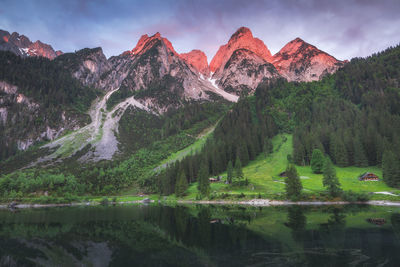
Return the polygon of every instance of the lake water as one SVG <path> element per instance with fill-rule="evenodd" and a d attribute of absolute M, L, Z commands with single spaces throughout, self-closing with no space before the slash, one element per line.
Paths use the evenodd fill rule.
<path fill-rule="evenodd" d="M 0 266 L 6 266 L 324 266 L 400 266 L 400 208 L 365 206 L 325 207 L 277 207 L 183 206 L 172 207 L 150 206 L 73 207 L 63 208 L 31 209 L 12 211 L 4 210 L 0 211 Z"/>

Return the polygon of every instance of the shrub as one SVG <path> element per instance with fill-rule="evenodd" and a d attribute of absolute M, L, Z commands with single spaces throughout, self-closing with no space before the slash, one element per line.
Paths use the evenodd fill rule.
<path fill-rule="evenodd" d="M 351 190 L 350 190 L 342 193 L 342 198 L 344 201 L 351 202 L 365 202 L 369 200 L 370 198 L 368 194 L 366 193 L 361 192 L 361 193 L 354 192 Z"/>
<path fill-rule="evenodd" d="M 109 201 L 107 197 L 104 197 L 100 202 L 100 204 L 105 206 L 109 204 Z"/>
<path fill-rule="evenodd" d="M 246 196 L 244 193 L 242 193 L 236 196 L 238 199 L 243 198 Z"/>

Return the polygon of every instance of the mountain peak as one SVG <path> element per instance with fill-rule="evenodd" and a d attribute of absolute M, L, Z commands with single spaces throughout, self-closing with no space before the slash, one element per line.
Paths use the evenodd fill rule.
<path fill-rule="evenodd" d="M 153 35 L 149 37 L 147 34 L 142 35 L 134 49 L 133 49 L 129 52 L 133 55 L 142 54 L 148 50 L 151 47 L 154 40 L 158 40 L 162 41 L 171 52 L 177 55 L 177 54 L 172 45 L 170 41 L 166 38 L 162 37 L 160 33 L 158 32 Z"/>
<path fill-rule="evenodd" d="M 238 49 L 246 49 L 254 53 L 265 60 L 270 62 L 272 56 L 269 50 L 262 40 L 254 38 L 252 33 L 249 29 L 245 27 L 241 27 L 233 34 L 227 44 L 220 47 L 218 51 L 212 60 L 210 64 L 210 70 L 213 72 L 217 71 L 220 67 L 225 65 L 225 64 L 229 59 L 234 51 Z"/>
<path fill-rule="evenodd" d="M 252 33 L 250 29 L 246 27 L 240 27 L 231 37 L 230 39 L 237 39 L 243 36 L 248 36 L 253 37 Z"/>
<path fill-rule="evenodd" d="M 344 62 L 338 60 L 332 56 L 312 45 L 306 42 L 300 38 L 296 38 L 288 43 L 277 53 L 274 56 L 273 64 L 282 75 L 290 81 L 311 81 L 318 80 L 327 73 L 334 73 L 338 68 L 344 64 Z"/>
<path fill-rule="evenodd" d="M 295 39 L 290 42 L 298 42 L 305 43 L 305 41 L 299 37 L 296 37 Z"/>
<path fill-rule="evenodd" d="M 191 66 L 205 77 L 209 77 L 210 72 L 208 64 L 207 57 L 203 51 L 199 50 L 192 50 L 191 52 L 185 53 L 180 54 L 181 58 L 183 59 Z"/>
<path fill-rule="evenodd" d="M 293 54 L 300 55 L 306 53 L 311 53 L 311 52 L 315 54 L 325 53 L 314 46 L 308 43 L 301 39 L 302 38 L 297 37 L 297 38 L 287 43 L 274 57 L 280 54 L 281 55 L 287 54 L 288 55 L 295 55 Z"/>
<path fill-rule="evenodd" d="M 50 59 L 54 59 L 61 51 L 57 54 L 51 46 L 42 42 L 38 40 L 32 43 L 29 38 L 16 32 L 10 33 L 6 31 L 0 30 L 0 40 L 1 38 L 0 46 L 0 50 L 10 51 L 18 55 L 23 57 L 32 56 L 40 56 L 45 57 Z"/>

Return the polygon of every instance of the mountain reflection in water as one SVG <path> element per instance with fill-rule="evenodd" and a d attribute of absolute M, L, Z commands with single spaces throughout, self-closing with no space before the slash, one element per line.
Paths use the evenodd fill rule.
<path fill-rule="evenodd" d="M 79 207 L 18 210 L 14 212 L 4 210 L 0 212 L 0 266 L 7 266 L 255 266 L 397 266 L 400 261 L 400 209 L 391 207 L 357 206 L 333 207 L 250 207 L 228 206 L 145 206 Z"/>

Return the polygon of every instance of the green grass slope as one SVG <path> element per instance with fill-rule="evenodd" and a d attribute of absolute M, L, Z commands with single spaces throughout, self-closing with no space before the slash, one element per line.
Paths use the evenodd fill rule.
<path fill-rule="evenodd" d="M 274 148 L 273 153 L 267 156 L 263 154 L 259 155 L 256 159 L 243 168 L 244 175 L 249 181 L 249 185 L 240 187 L 236 186 L 227 185 L 222 182 L 211 184 L 211 192 L 217 195 L 223 193 L 227 193 L 237 195 L 242 193 L 246 195 L 255 196 L 259 194 L 264 198 L 280 199 L 284 198 L 285 190 L 284 178 L 279 177 L 279 173 L 285 170 L 288 162 L 286 156 L 292 153 L 292 135 L 278 135 L 273 140 L 273 144 Z M 378 167 L 367 167 L 363 168 L 355 167 L 344 167 L 346 168 L 335 167 L 343 190 L 351 190 L 355 192 L 366 192 L 371 194 L 371 199 L 377 199 L 400 200 L 400 197 L 393 196 L 382 194 L 372 194 L 374 192 L 389 192 L 398 195 L 400 194 L 400 190 L 389 187 L 382 180 L 378 181 L 359 181 L 358 176 L 362 173 L 367 172 L 373 172 L 382 178 L 382 170 Z M 303 185 L 303 192 L 308 195 L 317 197 L 322 192 L 326 190 L 322 185 L 322 174 L 314 174 L 309 166 L 296 166 Z M 186 198 L 191 199 L 195 198 L 197 191 L 197 182 L 189 187 Z M 226 179 L 226 174 L 224 172 L 222 181 Z"/>

